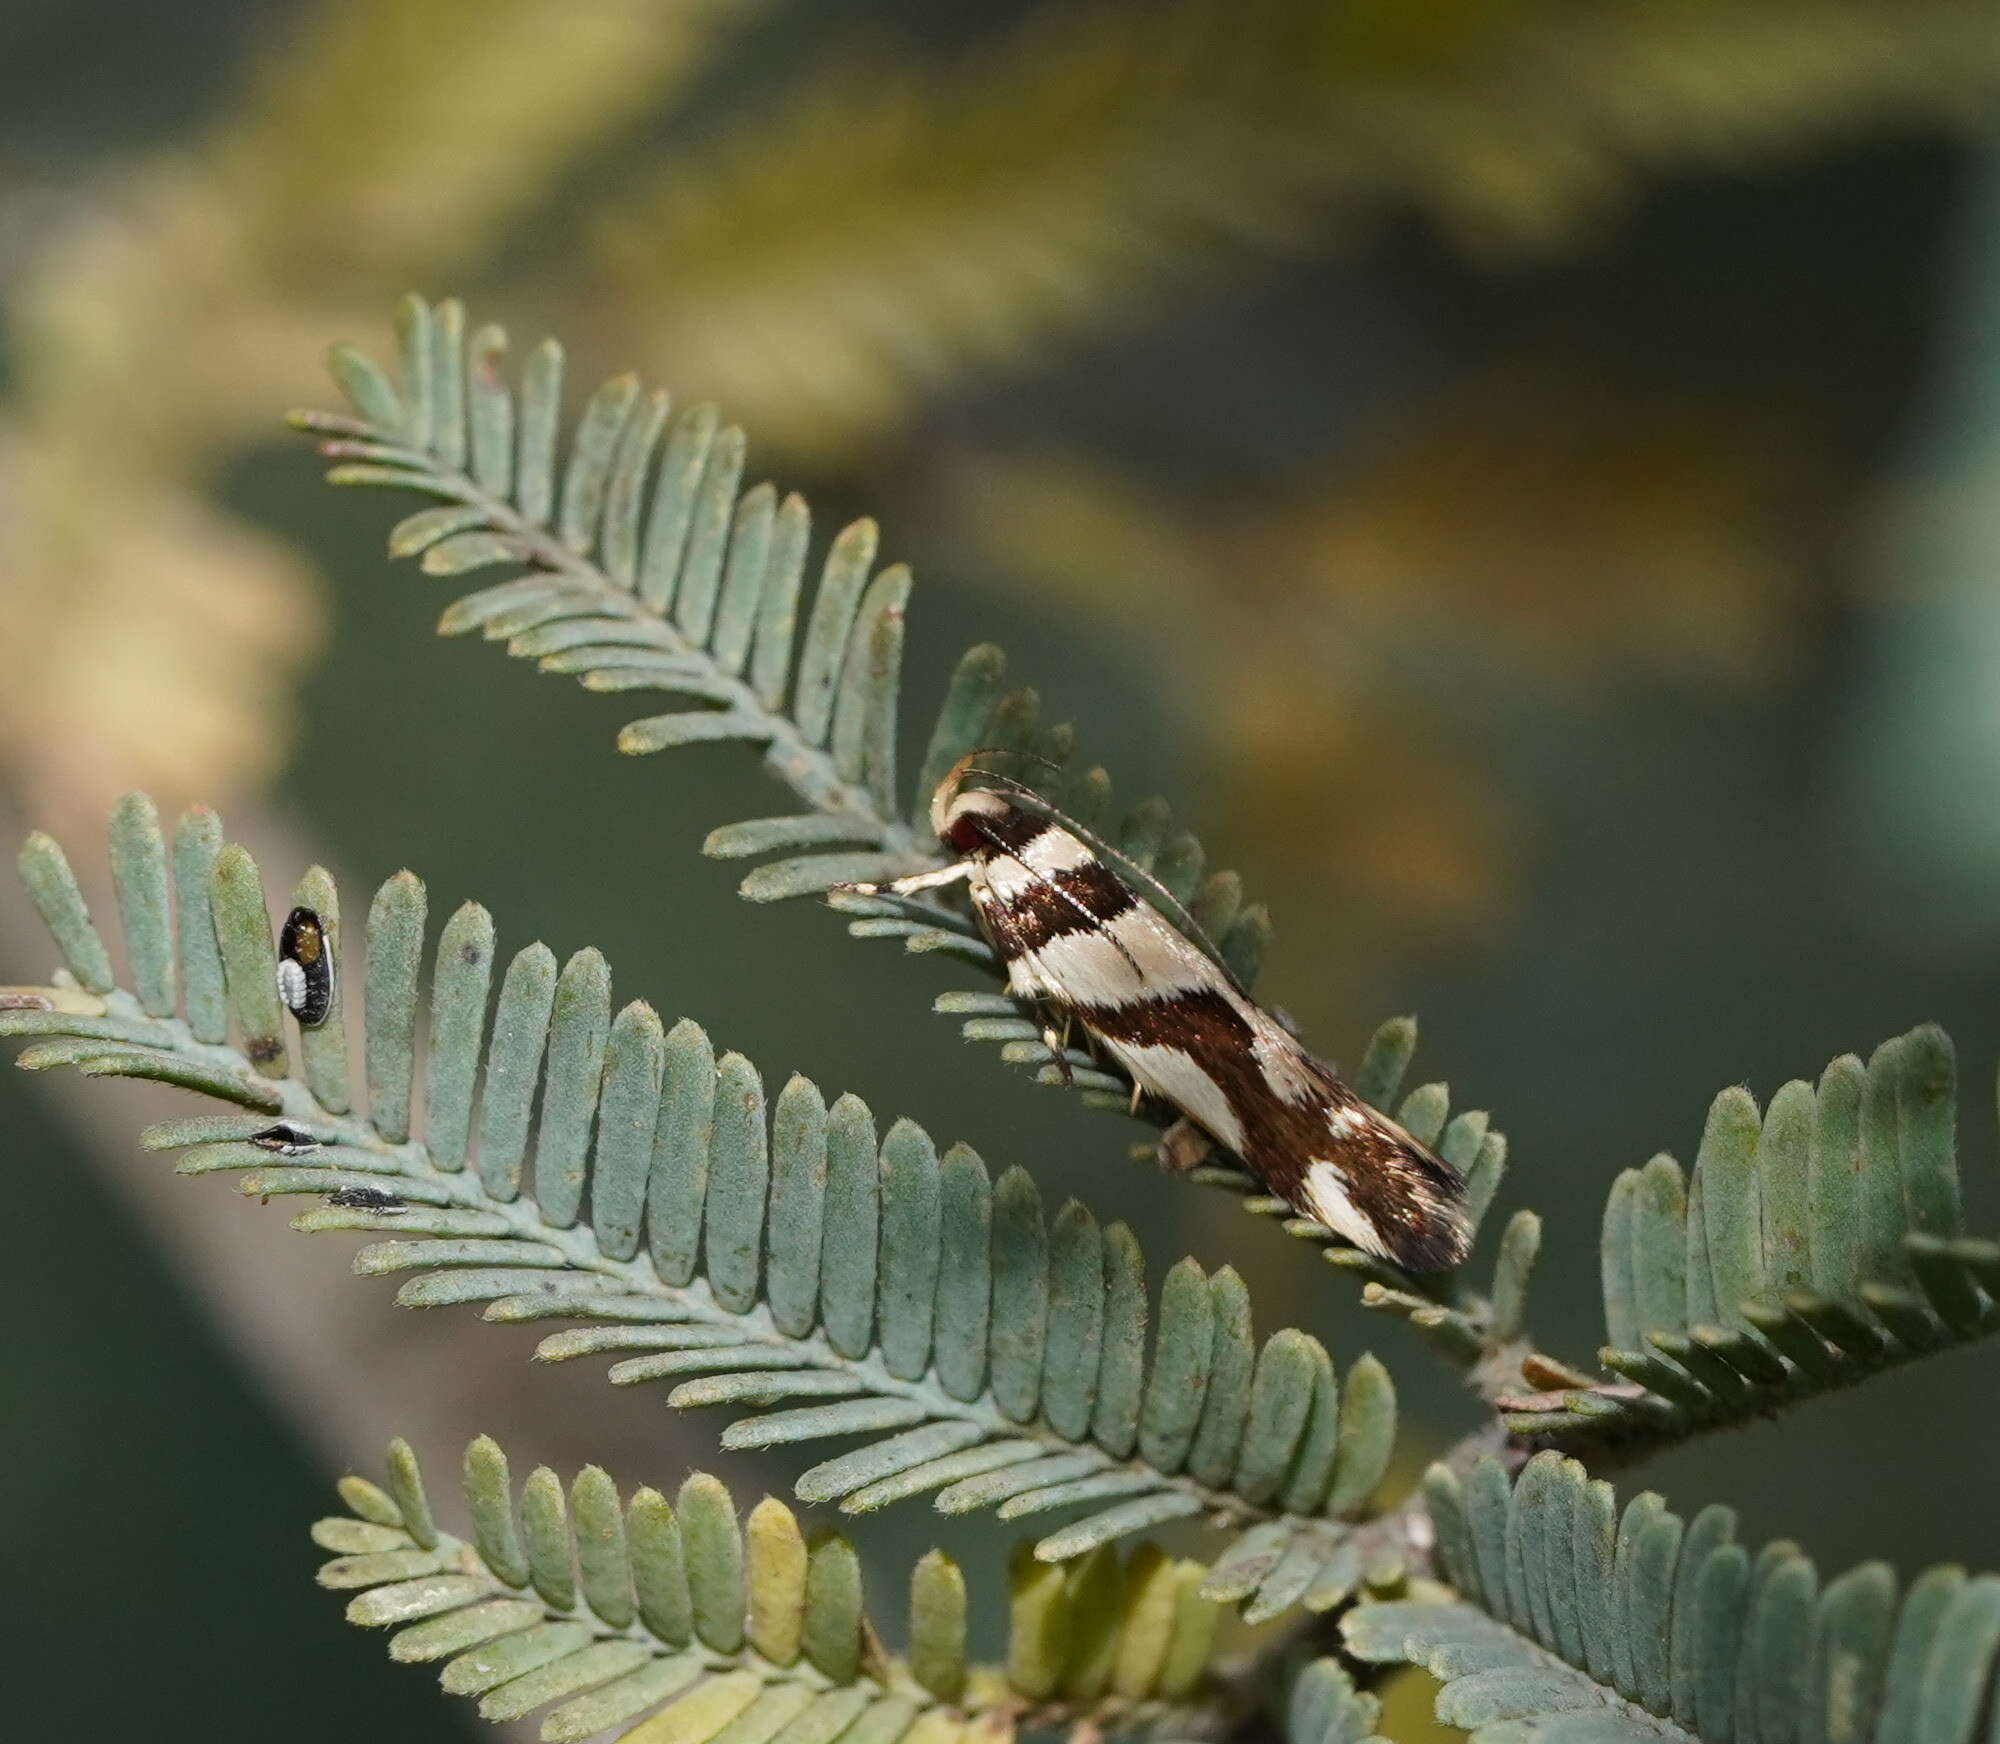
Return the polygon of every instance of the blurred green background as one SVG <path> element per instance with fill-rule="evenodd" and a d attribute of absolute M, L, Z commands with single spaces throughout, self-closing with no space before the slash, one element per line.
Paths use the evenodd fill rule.
<path fill-rule="evenodd" d="M 460 293 L 523 339 L 561 331 L 585 376 L 633 365 L 747 425 L 754 470 L 809 492 L 822 530 L 867 511 L 919 573 L 909 669 L 919 719 L 964 643 L 992 637 L 1131 794 L 1161 789 L 1277 913 L 1267 989 L 1337 1061 L 1389 1012 L 1421 1012 L 1420 1070 L 1494 1113 L 1514 1145 L 1507 1199 L 1547 1218 L 1536 1329 L 1574 1359 L 1598 1343 L 1596 1220 L 1612 1174 L 1665 1147 L 1688 1159 L 1710 1095 L 1736 1081 L 1758 1094 L 1930 1017 L 1959 1041 L 1974 1223 L 2000 1210 L 1989 1090 L 2000 1038 L 2000 272 L 2000 16 L 1963 0 L 1221 0 L 898 4 L 890 0 L 3 0 L 0 29 L 0 812 L 65 833 L 90 878 L 104 809 L 127 786 L 220 803 L 281 886 L 319 857 L 360 891 L 406 863 L 429 880 L 436 915 L 475 895 L 513 945 L 602 946 L 622 992 L 699 1019 L 776 1079 L 797 1068 L 1137 1223 L 1156 1273 L 1183 1251 L 1245 1270 L 1262 1316 L 1379 1349 L 1403 1386 L 1409 1471 L 1472 1419 L 1398 1326 L 1373 1323 L 1299 1245 L 1126 1162 L 1127 1129 L 1025 1086 L 927 1012 L 942 970 L 848 938 L 812 906 L 751 910 L 696 848 L 709 825 L 771 806 L 748 757 L 616 758 L 617 707 L 428 633 L 440 598 L 379 554 L 394 505 L 327 492 L 277 415 L 326 398 L 316 359 L 335 336 L 380 342 L 396 292 Z M 404 1429 L 439 1471 L 478 1430 L 567 1467 L 599 1457 L 628 1485 L 716 1462 L 713 1424 L 524 1360 L 532 1341 L 456 1314 L 398 1320 L 336 1250 L 211 1184 L 170 1184 L 132 1138 L 154 1100 L 0 1078 L 13 1233 L 0 1291 L 10 1327 L 8 1714 L 25 1736 L 448 1738 L 472 1723 L 314 1592 L 306 1532 L 331 1474 Z M 1674 1455 L 1645 1472 L 1684 1509 L 1723 1499 L 1833 1568 L 1867 1555 L 1995 1565 L 1990 1354 L 1973 1350 Z M 863 1534 L 878 1591 L 937 1533 L 912 1503 Z M 6 979 L 41 975 L 46 954 L 9 896 Z M 747 1498 L 794 1467 L 734 1465 Z M 951 1533 L 993 1564 L 999 1528 Z"/>

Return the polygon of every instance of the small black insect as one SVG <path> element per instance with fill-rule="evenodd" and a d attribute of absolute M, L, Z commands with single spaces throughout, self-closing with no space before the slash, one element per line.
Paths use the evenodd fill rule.
<path fill-rule="evenodd" d="M 277 982 L 280 999 L 302 1027 L 311 1028 L 325 1023 L 331 1011 L 334 987 L 331 942 L 319 915 L 309 908 L 295 907 L 288 915 L 281 930 Z"/>
<path fill-rule="evenodd" d="M 247 1142 L 259 1148 L 285 1156 L 301 1156 L 321 1147 L 324 1141 L 301 1128 L 286 1122 L 279 1122 L 250 1135 Z"/>
<path fill-rule="evenodd" d="M 343 1186 L 329 1193 L 326 1199 L 328 1205 L 344 1208 L 370 1211 L 385 1215 L 400 1215 L 408 1209 L 403 1199 L 384 1190 L 368 1186 Z"/>

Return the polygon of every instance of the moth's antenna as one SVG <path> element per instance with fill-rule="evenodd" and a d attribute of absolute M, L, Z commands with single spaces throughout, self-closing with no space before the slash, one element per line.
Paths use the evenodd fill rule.
<path fill-rule="evenodd" d="M 1064 767 L 1061 763 L 1043 754 L 1023 748 L 1000 745 L 988 745 L 974 748 L 966 755 L 973 757 L 992 755 L 1022 757 L 1038 763 L 1049 769 L 1058 770 Z"/>
<path fill-rule="evenodd" d="M 929 803 L 929 819 L 933 833 L 941 837 L 944 833 L 946 812 L 951 801 L 957 794 L 967 774 L 976 773 L 1009 785 L 1020 791 L 1028 791 L 1022 784 L 998 772 L 979 768 L 977 759 L 989 755 L 1016 755 L 1034 759 L 1055 770 L 1062 766 L 1036 752 L 1014 751 L 1002 746 L 985 746 L 972 748 L 956 760 L 935 788 Z"/>
<path fill-rule="evenodd" d="M 995 783 L 1005 790 L 1016 793 L 1034 793 L 1034 789 L 1018 779 L 1002 772 L 977 765 L 969 765 L 962 774 L 980 776 Z"/>

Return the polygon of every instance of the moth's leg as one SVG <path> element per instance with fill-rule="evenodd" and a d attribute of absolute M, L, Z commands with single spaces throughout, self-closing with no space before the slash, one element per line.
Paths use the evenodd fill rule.
<path fill-rule="evenodd" d="M 1128 1114 L 1136 1118 L 1147 1092 L 1130 1062 L 1123 1057 L 1121 1051 L 1114 1047 L 1104 1048 L 1119 1069 L 1127 1073 L 1131 1080 L 1131 1092 L 1128 1104 Z M 1101 1041 L 1097 1036 L 1093 1033 L 1093 1039 Z"/>
<path fill-rule="evenodd" d="M 1042 1027 L 1042 1038 L 1052 1061 L 1066 1087 L 1072 1087 L 1074 1083 L 1074 1070 L 1067 1056 L 1069 1014 L 1064 1010 L 1060 1029 L 1055 1022 L 1053 1013 L 1044 1007 L 1044 1019 Z"/>
<path fill-rule="evenodd" d="M 887 895 L 906 896 L 952 884 L 968 877 L 974 869 L 971 860 L 962 862 L 880 883 L 848 882 L 831 886 L 836 890 L 871 896 Z"/>
<path fill-rule="evenodd" d="M 1189 1120 L 1184 1118 L 1177 1121 L 1162 1134 L 1157 1147 L 1157 1158 L 1161 1167 L 1171 1173 L 1184 1173 L 1204 1162 L 1216 1147 L 1208 1134 Z"/>

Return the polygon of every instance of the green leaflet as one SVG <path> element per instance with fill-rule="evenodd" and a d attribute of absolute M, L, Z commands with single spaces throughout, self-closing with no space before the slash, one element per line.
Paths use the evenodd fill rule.
<path fill-rule="evenodd" d="M 1811 1563 L 1789 1544 L 1772 1544 L 1754 1558 L 1734 1540 L 1728 1511 L 1710 1508 L 1685 1527 L 1654 1493 L 1636 1495 L 1615 1524 L 1609 1486 L 1588 1483 L 1576 1461 L 1547 1450 L 1531 1459 L 1510 1486 L 1498 1462 L 1486 1457 L 1462 1477 L 1441 1464 L 1427 1473 L 1424 1492 L 1438 1526 L 1438 1573 L 1457 1587 L 1459 1597 L 1360 1603 L 1342 1622 L 1348 1649 L 1364 1662 L 1421 1664 L 1441 1680 L 1437 1717 L 1470 1730 L 1481 1744 L 1677 1739 L 1742 1744 L 1854 1744 L 1859 1739 L 1964 1744 L 2000 1655 L 2000 1578 L 1936 1568 L 1915 1582 L 1899 1609 L 1888 1569 L 1869 1563 L 1821 1587 Z M 1506 1543 L 1505 1571 L 1493 1546 Z"/>
<path fill-rule="evenodd" d="M 474 1532 L 464 1541 L 435 1527 L 416 1462 L 403 1442 L 391 1446 L 387 1487 L 346 1478 L 340 1492 L 354 1515 L 318 1521 L 314 1541 L 337 1554 L 319 1570 L 320 1584 L 348 1594 L 349 1621 L 391 1629 L 391 1658 L 437 1664 L 446 1690 L 479 1698 L 484 1718 L 516 1718 L 541 1709 L 544 1739 L 578 1741 L 611 1726 L 638 1728 L 626 1736 L 705 1744 L 754 1712 L 794 1741 L 935 1739 L 983 1717 L 1003 1727 L 1024 1701 L 1053 1700 L 1058 1713 L 1106 1732 L 1138 1727 L 1184 1739 L 1215 1735 L 1229 1708 L 1207 1679 L 1218 1609 L 1197 1596 L 1202 1569 L 1142 1548 L 1123 1569 L 1113 1556 L 1092 1560 L 1093 1589 L 1029 1557 L 1017 1569 L 1008 1671 L 967 1662 L 965 1583 L 950 1560 L 932 1551 L 912 1571 L 907 1614 L 908 1658 L 884 1658 L 863 1606 L 858 1565 L 846 1540 L 826 1535 L 809 1546 L 791 1509 L 766 1497 L 739 1526 L 734 1500 L 714 1477 L 691 1474 L 673 1504 L 649 1488 L 623 1499 L 607 1473 L 587 1467 L 566 1490 L 554 1472 L 537 1467 L 515 1497 L 504 1453 L 484 1437 L 466 1450 L 464 1493 Z M 1045 1677 L 1038 1670 L 1044 1630 L 1056 1645 L 1087 1616 L 1107 1676 L 1062 1658 Z M 1037 1668 L 1029 1683 L 1008 1681 L 1016 1665 Z M 1321 1729 L 1302 1744 L 1335 1744 L 1336 1733 Z M 1047 1595 L 1040 1609 L 1025 1597 L 1023 1581 Z"/>
<path fill-rule="evenodd" d="M 173 943 L 167 853 L 157 811 L 146 795 L 127 794 L 114 806 L 109 831 L 111 869 L 133 988 L 148 1016 L 174 1016 L 177 1006 L 178 965 Z"/>
<path fill-rule="evenodd" d="M 285 1077 L 288 1067 L 284 1012 L 276 987 L 276 949 L 262 877 L 247 851 L 232 843 L 217 854 L 212 873 L 213 915 L 232 1015 L 240 1039 L 242 1055 L 254 1071 L 267 1078 Z"/>
<path fill-rule="evenodd" d="M 92 921 L 83 896 L 61 847 L 49 836 L 37 831 L 23 845 L 17 862 L 22 881 L 57 946 L 63 965 L 82 987 L 95 994 L 109 991 L 115 981 L 108 953 Z"/>
<path fill-rule="evenodd" d="M 276 1027 L 262 1070 L 119 987 L 0 1011 L 0 1033 L 34 1038 L 31 1064 L 170 1078 L 259 1112 L 172 1123 L 147 1135 L 189 1174 L 231 1173 L 256 1196 L 375 1190 L 401 1203 L 313 1206 L 294 1227 L 377 1233 L 354 1261 L 363 1275 L 408 1274 L 397 1299 L 409 1307 L 481 1303 L 491 1319 L 571 1321 L 541 1340 L 541 1360 L 608 1355 L 614 1384 L 668 1383 L 675 1407 L 730 1406 L 732 1447 L 860 1436 L 800 1479 L 800 1495 L 861 1511 L 928 1491 L 949 1511 L 992 1506 L 1010 1517 L 1048 1516 L 1039 1554 L 1063 1560 L 1197 1512 L 1260 1534 L 1258 1559 L 1231 1561 L 1227 1591 L 1257 1615 L 1341 1601 L 1359 1577 L 1346 1526 L 1378 1486 L 1395 1442 L 1395 1394 L 1381 1365 L 1362 1355 L 1341 1380 L 1321 1343 L 1290 1329 L 1259 1339 L 1242 1280 L 1183 1262 L 1152 1309 L 1136 1242 L 1072 1200 L 1051 1216 L 1031 1175 L 1015 1167 L 995 1181 L 968 1147 L 944 1151 L 908 1120 L 880 1127 L 867 1105 L 794 1078 L 769 1106 L 761 1074 L 686 1019 L 668 1029 L 642 1000 L 613 1013 L 610 967 L 588 948 L 561 967 L 539 943 L 515 951 L 493 993 L 500 929 L 477 904 L 458 908 L 428 949 L 429 893 L 402 871 L 375 893 L 359 944 L 336 940 L 336 1002 L 359 981 L 364 1012 L 357 1060 L 308 1031 L 297 1057 L 286 1046 L 263 873 L 240 846 L 216 847 L 206 813 L 186 818 L 176 839 L 203 844 L 207 899 L 138 923 L 134 948 L 155 989 L 197 986 L 174 942 L 212 932 L 240 1034 L 259 1044 Z M 491 1472 L 471 1490 L 483 1546 L 561 1609 L 575 1602 L 563 1546 L 583 1509 L 599 1542 L 614 1536 L 596 1477 L 568 1496 L 537 1477 L 525 1489 L 519 1545 L 505 1543 Z M 117 814 L 128 883 L 155 897 L 167 866 L 148 807 L 128 800 Z M 75 927 L 52 842 L 35 853 L 58 925 Z M 686 1562 L 698 1601 L 713 1564 L 682 1521 L 668 1555 Z M 343 908 L 331 878 L 315 867 L 297 887 L 333 929 Z M 737 1609 L 728 1592 L 695 1608 L 695 1632 Z M 700 1544 L 734 1542 L 718 1526 Z"/>
<path fill-rule="evenodd" d="M 1858 1380 L 1946 1345 L 2000 1331 L 2000 1243 L 1962 1235 L 1955 1144 L 1955 1064 L 1949 1039 L 1932 1024 L 1881 1045 L 1866 1065 L 1850 1054 L 1831 1063 L 1816 1086 L 1797 1080 L 1782 1087 L 1762 1113 L 1744 1089 L 1724 1090 L 1710 1109 L 1691 1177 L 1666 1155 L 1618 1176 L 1606 1201 L 1600 1238 L 1607 1341 L 1600 1360 L 1627 1387 L 1582 1389 L 1520 1405 L 1508 1417 L 1515 1429 L 1579 1446 L 1602 1437 L 1672 1439 Z"/>

